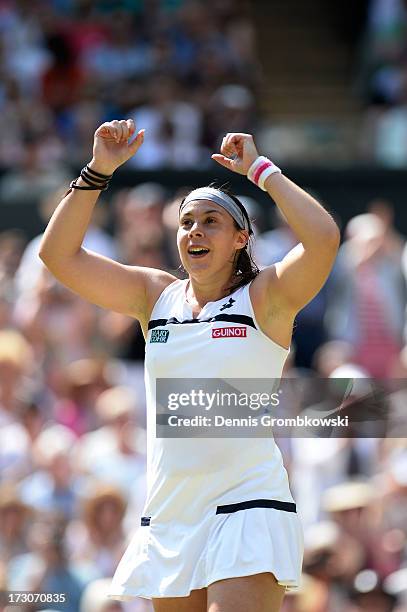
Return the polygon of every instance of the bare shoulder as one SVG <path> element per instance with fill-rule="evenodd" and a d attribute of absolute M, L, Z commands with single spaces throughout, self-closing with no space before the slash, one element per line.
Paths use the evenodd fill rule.
<path fill-rule="evenodd" d="M 146 282 L 146 305 L 147 303 L 146 312 L 146 320 L 148 321 L 155 304 L 161 294 L 167 287 L 178 279 L 171 274 L 162 270 L 151 268 L 145 268 Z"/>
<path fill-rule="evenodd" d="M 274 309 L 284 309 L 281 298 L 278 294 L 278 269 L 277 265 L 272 265 L 262 269 L 252 283 L 250 289 L 250 296 L 256 316 L 261 315 L 264 309 L 268 310 L 272 305 Z"/>
<path fill-rule="evenodd" d="M 255 316 L 258 323 L 261 329 L 267 336 L 278 344 L 287 348 L 290 346 L 294 321 L 295 317 L 297 313 L 288 307 L 283 298 L 279 293 L 278 274 L 278 268 L 275 264 L 260 271 L 258 275 L 251 284 L 250 289 L 250 296 Z"/>
<path fill-rule="evenodd" d="M 250 295 L 254 311 L 258 322 L 262 321 L 266 321 L 270 319 L 271 315 L 285 316 L 289 315 L 287 307 L 284 304 L 282 298 L 279 294 L 278 287 L 278 269 L 276 265 L 273 265 L 261 270 L 250 286 Z"/>

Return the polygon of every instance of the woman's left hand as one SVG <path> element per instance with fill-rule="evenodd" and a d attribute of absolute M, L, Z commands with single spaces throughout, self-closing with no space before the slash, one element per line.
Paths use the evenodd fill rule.
<path fill-rule="evenodd" d="M 223 139 L 221 147 L 221 154 L 212 154 L 212 159 L 231 171 L 244 175 L 246 175 L 253 162 L 257 159 L 259 155 L 253 140 L 253 136 L 249 134 L 239 133 L 228 133 Z"/>

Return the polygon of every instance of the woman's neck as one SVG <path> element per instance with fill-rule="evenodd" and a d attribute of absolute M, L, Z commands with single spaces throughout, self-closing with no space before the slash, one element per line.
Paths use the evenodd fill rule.
<path fill-rule="evenodd" d="M 186 301 L 192 306 L 197 306 L 202 309 L 207 303 L 217 301 L 229 295 L 231 291 L 231 287 L 230 283 L 220 287 L 219 283 L 203 283 L 190 278 L 189 278 L 186 289 Z"/>

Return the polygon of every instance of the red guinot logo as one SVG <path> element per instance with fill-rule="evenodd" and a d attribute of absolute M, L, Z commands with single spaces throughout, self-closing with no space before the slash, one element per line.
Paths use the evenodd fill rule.
<path fill-rule="evenodd" d="M 238 326 L 236 327 L 228 327 L 216 328 L 212 329 L 212 338 L 247 338 L 247 327 Z"/>

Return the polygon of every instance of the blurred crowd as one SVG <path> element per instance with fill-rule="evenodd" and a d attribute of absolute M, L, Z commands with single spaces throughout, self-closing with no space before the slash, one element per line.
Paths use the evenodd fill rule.
<path fill-rule="evenodd" d="M 0 589 L 69 593 L 68 604 L 47 605 L 47 609 L 74 612 L 152 612 L 149 601 L 110 602 L 105 598 L 110 579 L 131 536 L 138 527 L 145 496 L 145 404 L 143 375 L 144 341 L 139 324 L 128 317 L 89 305 L 54 280 L 37 256 L 41 235 L 29 241 L 19 229 L 0 232 Z M 246 0 L 39 0 L 0 0 L 0 166 L 8 170 L 0 179 L 0 201 L 12 206 L 25 202 L 28 195 L 39 204 L 44 224 L 48 221 L 70 177 L 68 165 L 87 163 L 93 132 L 100 123 L 120 116 L 132 117 L 149 132 L 142 153 L 128 164 L 144 169 L 205 167 L 225 131 L 254 131 L 257 88 L 261 74 Z M 387 438 L 279 439 L 305 533 L 304 575 L 301 590 L 286 597 L 283 612 L 407 612 L 407 449 L 405 423 L 406 390 L 401 388 L 390 396 L 393 412 L 400 415 L 400 429 Z M 336 265 L 325 288 L 298 316 L 286 377 L 402 380 L 407 378 L 407 239 L 395 229 L 392 202 L 377 198 L 347 224 Z M 98 205 L 84 247 L 128 264 L 159 267 L 181 275 L 175 237 L 179 203 L 187 188 L 172 192 L 154 182 L 108 194 Z M 372 0 L 365 42 L 369 60 L 363 82 L 369 113 L 370 154 L 395 165 L 407 163 L 406 58 L 406 12 L 402 0 Z M 297 241 L 277 211 L 267 213 L 252 199 L 241 197 L 256 225 L 254 255 L 261 267 L 282 259 Z M 32 606 L 21 612 L 46 609 Z"/>
<path fill-rule="evenodd" d="M 366 28 L 361 44 L 361 68 L 359 86 L 362 97 L 367 107 L 362 151 L 365 159 L 370 159 L 389 167 L 405 167 L 407 162 L 407 4 L 404 0 L 370 0 Z"/>
<path fill-rule="evenodd" d="M 217 149 L 224 133 L 235 131 L 258 132 L 270 154 L 301 164 L 313 154 L 320 164 L 326 160 L 376 162 L 387 167 L 405 167 L 407 163 L 407 0 L 358 0 L 358 7 L 364 4 L 360 40 L 348 49 L 352 58 L 349 70 L 349 99 L 356 100 L 354 117 L 321 121 L 299 116 L 282 123 L 259 112 L 261 96 L 269 94 L 259 55 L 254 20 L 259 10 L 248 0 L 0 0 L 0 169 L 6 172 L 0 179 L 0 202 L 22 202 L 28 192 L 42 196 L 45 188 L 60 185 L 73 161 L 78 167 L 87 161 L 88 144 L 97 126 L 113 118 L 132 117 L 147 133 L 142 156 L 135 157 L 128 165 L 142 169 L 177 168 L 207 168 L 210 163 L 210 153 Z"/>
<path fill-rule="evenodd" d="M 247 13 L 248 2 L 244 0 L 133 0 L 0 0 L 0 166 L 11 171 L 0 185 L 0 200 L 10 201 L 24 186 L 16 185 L 19 175 L 48 175 L 43 179 L 60 185 L 59 174 L 64 171 L 63 162 L 82 164 L 95 130 L 102 122 L 123 117 L 133 117 L 138 125 L 148 132 L 143 155 L 128 163 L 148 169 L 164 167 L 201 167 L 209 162 L 209 151 L 213 151 L 225 131 L 250 131 L 253 127 L 256 91 L 260 70 L 255 48 L 253 25 Z"/>
<path fill-rule="evenodd" d="M 144 339 L 136 320 L 87 304 L 53 279 L 37 256 L 40 235 L 27 244 L 19 230 L 0 233 L 0 589 L 70 592 L 70 603 L 55 609 L 73 612 L 140 612 L 151 610 L 150 603 L 141 599 L 129 603 L 109 602 L 104 596 L 111 577 L 129 539 L 138 527 L 145 496 L 145 405 L 143 375 Z M 296 438 L 279 440 L 305 530 L 306 545 L 303 586 L 298 593 L 287 596 L 283 612 L 407 612 L 407 511 L 407 444 L 401 428 L 392 438 Z M 392 203 L 377 199 L 347 224 L 337 263 L 325 288 L 299 315 L 285 377 L 407 379 L 407 349 L 405 345 L 407 251 L 405 238 L 394 229 Z M 177 210 L 184 191 L 170 193 L 159 184 L 147 183 L 109 195 L 114 234 L 103 229 L 107 219 L 105 202 L 100 201 L 85 240 L 85 247 L 126 263 L 163 268 L 180 275 L 176 246 Z M 297 241 L 275 208 L 268 219 L 253 199 L 241 197 L 256 225 L 255 257 L 261 266 L 280 260 Z M 400 388 L 392 397 L 405 431 L 406 389 Z M 45 223 L 62 194 L 58 190 L 42 200 L 41 209 Z"/>

